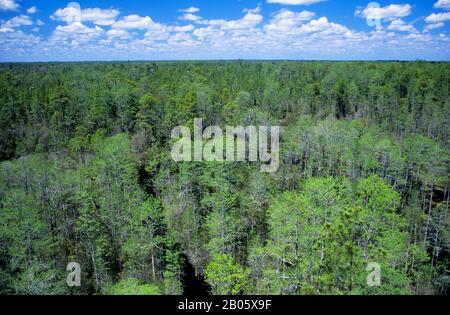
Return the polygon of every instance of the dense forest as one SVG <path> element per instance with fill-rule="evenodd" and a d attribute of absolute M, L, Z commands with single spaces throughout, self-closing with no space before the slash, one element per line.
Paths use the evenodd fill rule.
<path fill-rule="evenodd" d="M 448 294 L 450 286 L 449 139 L 450 107 L 450 64 L 445 62 L 363 62 L 214 61 L 208 62 L 152 62 L 0 64 L 0 294 L 184 294 L 193 281 L 210 294 L 236 295 L 243 294 L 295 295 L 332 294 Z M 280 167 L 276 173 L 262 173 L 258 162 L 175 162 L 171 157 L 171 130 L 178 125 L 191 125 L 195 117 L 202 118 L 205 126 L 281 126 Z M 69 287 L 66 283 L 68 262 L 78 262 L 81 267 L 81 287 Z M 381 265 L 381 286 L 367 286 L 367 265 L 373 262 Z"/>

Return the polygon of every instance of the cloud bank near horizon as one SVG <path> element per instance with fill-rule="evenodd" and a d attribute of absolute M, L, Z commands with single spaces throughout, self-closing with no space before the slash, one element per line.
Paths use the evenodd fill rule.
<path fill-rule="evenodd" d="M 26 1 L 0 0 L 0 61 L 92 60 L 165 59 L 343 59 L 427 59 L 449 60 L 450 42 L 447 25 L 450 18 L 450 0 L 441 0 L 430 4 L 430 15 L 414 19 L 415 4 L 389 4 L 384 6 L 350 7 L 352 26 L 336 21 L 339 17 L 330 17 L 313 10 L 318 5 L 326 8 L 332 0 L 269 0 L 254 7 L 243 8 L 238 18 L 208 18 L 201 7 L 193 6 L 179 8 L 173 12 L 176 17 L 173 22 L 161 22 L 143 13 L 122 14 L 121 9 L 114 7 L 83 7 L 76 3 L 70 3 L 51 12 L 46 19 L 35 17 L 49 10 L 35 6 L 25 6 Z M 373 27 L 367 26 L 365 22 L 378 19 L 380 23 Z M 6 13 L 14 15 L 4 20 Z M 365 26 L 357 28 L 358 23 Z"/>

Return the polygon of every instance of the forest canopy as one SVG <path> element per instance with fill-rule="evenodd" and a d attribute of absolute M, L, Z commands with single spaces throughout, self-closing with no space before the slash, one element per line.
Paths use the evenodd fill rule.
<path fill-rule="evenodd" d="M 450 64 L 445 62 L 340 62 L 240 61 L 213 61 L 209 62 L 145 62 L 0 64 L 0 294 L 181 294 L 189 291 L 190 277 L 202 282 L 202 288 L 210 294 L 448 294 L 450 283 L 449 147 L 450 103 Z M 281 126 L 280 163 L 277 173 L 260 172 L 261 162 L 177 162 L 171 158 L 171 130 L 178 125 L 192 127 L 196 118 L 202 118 L 204 126 Z M 81 267 L 81 287 L 69 287 L 66 283 L 68 262 L 77 262 Z M 381 266 L 382 279 L 379 286 L 367 285 L 367 265 L 374 262 Z"/>

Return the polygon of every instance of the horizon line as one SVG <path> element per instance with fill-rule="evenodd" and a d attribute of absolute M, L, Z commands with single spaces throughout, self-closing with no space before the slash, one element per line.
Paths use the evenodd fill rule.
<path fill-rule="evenodd" d="M 57 60 L 35 61 L 0 61 L 0 64 L 15 64 L 48 63 L 112 63 L 157 62 L 222 62 L 226 61 L 231 62 L 265 62 L 263 61 L 270 62 L 450 62 L 450 60 L 438 59 L 362 59 L 292 59 L 286 58 L 274 59 L 254 58 L 250 59 L 240 58 L 225 58 L 223 59 L 125 59 L 103 60 Z"/>

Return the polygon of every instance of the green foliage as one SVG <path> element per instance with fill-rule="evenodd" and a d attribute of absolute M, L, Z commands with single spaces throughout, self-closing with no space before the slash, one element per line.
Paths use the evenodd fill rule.
<path fill-rule="evenodd" d="M 109 287 L 105 290 L 105 294 L 110 295 L 138 295 L 142 296 L 147 295 L 160 295 L 161 293 L 159 287 L 155 285 L 149 284 L 140 284 L 138 280 L 133 278 L 129 278 L 121 281 L 116 284 Z"/>
<path fill-rule="evenodd" d="M 449 195 L 449 64 L 420 62 L 220 62 L 166 62 L 71 64 L 0 64 L 0 294 L 181 294 L 186 290 L 183 271 L 190 264 L 200 280 L 204 276 L 214 294 L 449 294 Z M 279 172 L 272 174 L 261 174 L 258 163 L 175 163 L 171 157 L 171 129 L 179 125 L 192 126 L 194 117 L 201 117 L 205 125 L 282 126 Z M 82 287 L 70 288 L 65 285 L 67 262 L 76 261 L 82 266 Z M 372 262 L 378 262 L 382 269 L 381 287 L 368 287 L 366 266 Z"/>
<path fill-rule="evenodd" d="M 249 279 L 249 275 L 248 271 L 238 264 L 230 255 L 224 254 L 216 254 L 208 265 L 205 273 L 206 275 L 206 280 L 212 288 L 214 294 L 221 295 L 237 295 L 243 292 Z"/>
<path fill-rule="evenodd" d="M 259 293 L 282 294 L 296 293 L 309 294 L 340 294 L 352 292 L 367 293 L 370 289 L 365 282 L 367 274 L 365 270 L 368 263 L 377 262 L 383 266 L 383 288 L 370 290 L 372 294 L 408 293 L 407 261 L 403 253 L 408 252 L 407 234 L 404 221 L 396 214 L 399 204 L 399 195 L 382 180 L 376 176 L 357 181 L 355 185 L 343 178 L 310 179 L 303 184 L 300 192 L 288 192 L 279 196 L 269 210 L 270 233 L 268 243 L 264 246 L 256 244 L 250 256 L 254 271 L 258 273 L 256 287 Z"/>

